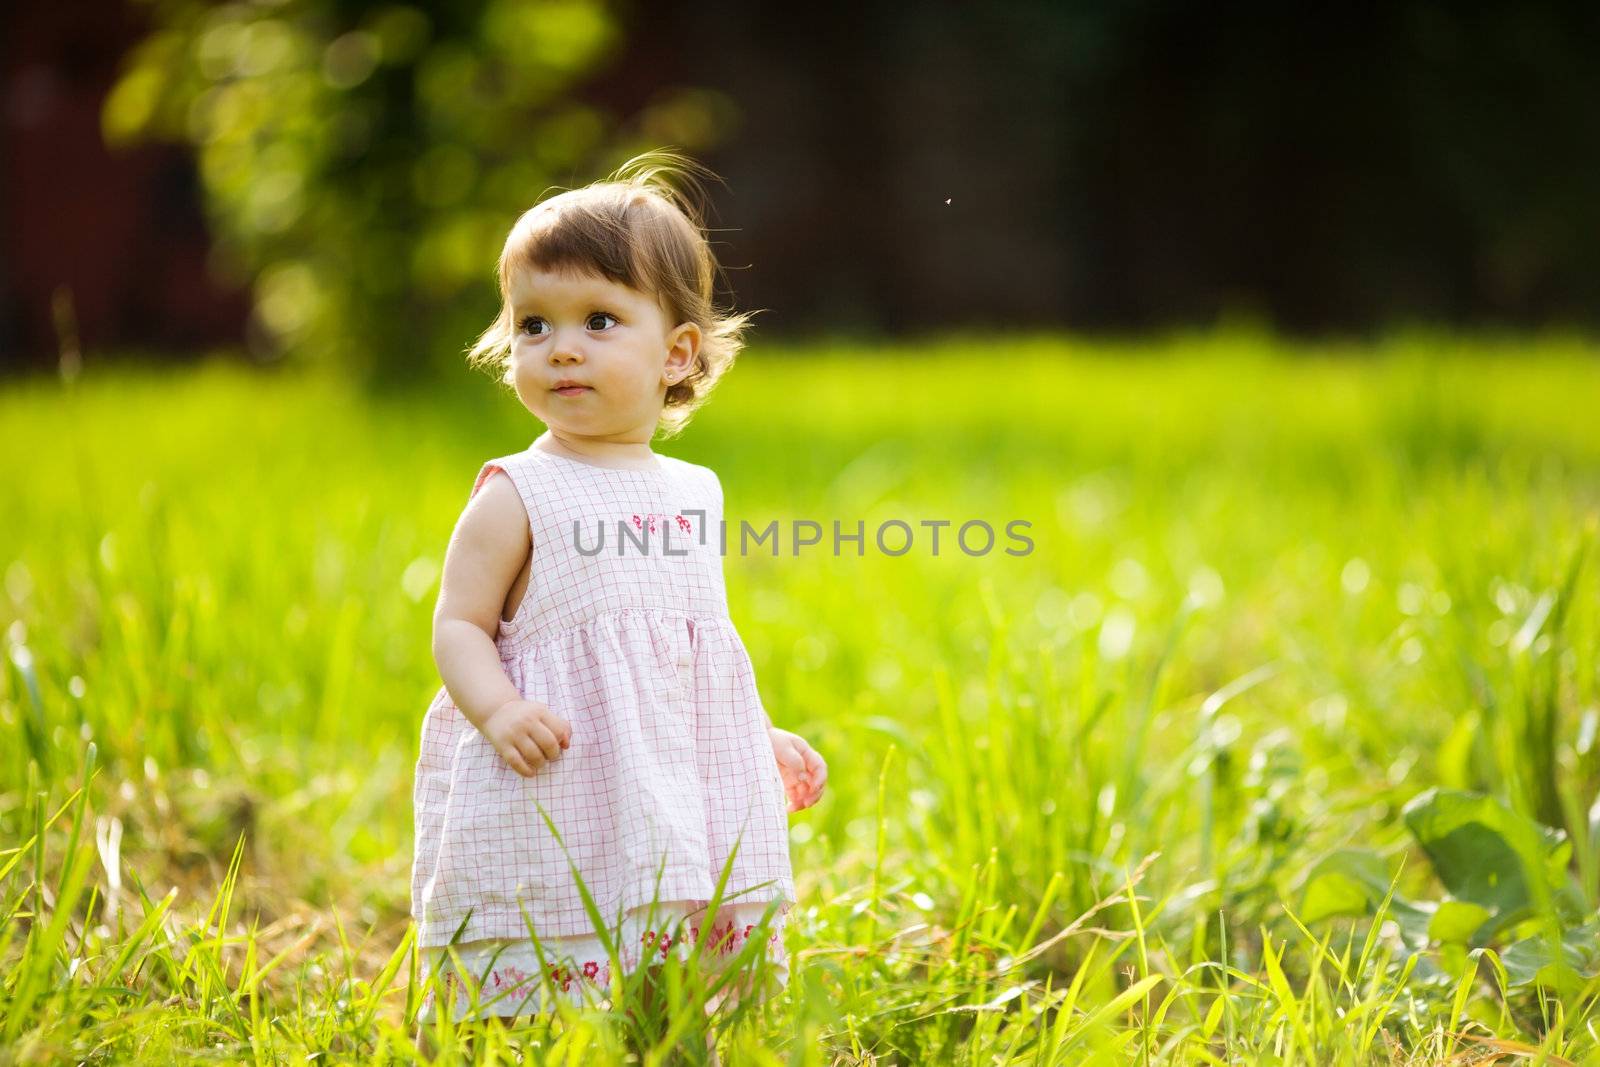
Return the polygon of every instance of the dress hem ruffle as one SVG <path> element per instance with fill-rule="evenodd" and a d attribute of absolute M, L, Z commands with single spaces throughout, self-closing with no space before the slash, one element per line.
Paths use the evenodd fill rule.
<path fill-rule="evenodd" d="M 473 912 L 458 940 L 464 942 L 498 939 L 522 939 L 529 935 L 523 911 L 512 904 L 480 908 Z M 537 929 L 549 937 L 574 937 L 594 934 L 594 928 L 588 913 L 580 905 L 577 911 L 560 911 L 541 922 L 529 906 L 526 913 Z M 421 920 L 413 916 L 417 926 L 417 946 L 422 949 L 439 949 L 450 944 L 462 922 L 462 916 Z M 670 882 L 663 878 L 658 900 L 663 904 L 675 900 L 710 900 L 711 886 L 691 872 L 685 872 L 687 878 Z M 783 912 L 796 903 L 793 891 L 785 891 L 772 896 L 754 897 L 748 894 L 725 894 L 720 906 L 724 908 L 734 904 L 768 904 L 775 900 L 781 902 Z M 631 914 L 649 905 L 648 900 L 622 907 L 620 901 L 597 907 L 608 923 L 615 925 L 621 913 Z"/>

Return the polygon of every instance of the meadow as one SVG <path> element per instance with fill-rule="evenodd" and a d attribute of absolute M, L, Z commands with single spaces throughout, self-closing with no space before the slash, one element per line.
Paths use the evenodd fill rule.
<path fill-rule="evenodd" d="M 867 543 L 726 556 L 730 604 L 775 723 L 806 736 L 831 766 L 822 802 L 790 818 L 799 899 L 787 935 L 794 977 L 766 1011 L 714 1021 L 728 1064 L 1360 1064 L 1600 1062 L 1600 558 L 1600 351 L 1583 339 L 1395 333 L 1366 343 L 1303 345 L 1237 330 L 1129 342 L 983 334 L 869 347 L 846 340 L 754 345 L 682 437 L 657 447 L 720 472 L 730 520 L 866 524 Z M 13 382 L 0 389 L 0 631 L 0 1062 L 425 1062 L 408 1019 L 418 1000 L 408 912 L 412 776 L 422 712 L 439 683 L 428 642 L 443 549 L 482 461 L 523 448 L 543 429 L 512 399 L 465 369 L 452 387 L 364 396 L 337 378 L 210 362 L 184 369 L 90 361 L 78 380 Z M 616 1016 L 594 1013 L 508 1031 L 466 1022 L 437 1032 L 439 1062 L 621 1063 L 628 1035 Z M 690 978 L 643 1037 L 646 1062 L 698 1062 L 698 1003 Z M 968 520 L 1028 522 L 1031 552 L 968 555 L 950 537 Z M 897 518 L 919 532 L 905 555 L 880 552 L 870 531 Z M 921 522 L 949 520 L 935 556 Z"/>

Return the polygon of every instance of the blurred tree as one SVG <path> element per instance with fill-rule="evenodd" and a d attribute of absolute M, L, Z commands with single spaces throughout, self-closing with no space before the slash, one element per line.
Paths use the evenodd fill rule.
<path fill-rule="evenodd" d="M 103 110 L 104 133 L 112 145 L 143 138 L 181 139 L 194 145 L 216 242 L 212 269 L 253 289 L 252 348 L 296 360 L 334 361 L 379 387 L 459 365 L 464 349 L 494 314 L 493 265 L 510 222 L 560 179 L 634 151 L 609 115 L 568 98 L 571 88 L 606 59 L 618 44 L 617 20 L 600 0 L 467 0 L 450 4 L 374 6 L 338 0 L 266 0 L 218 5 L 190 0 L 142 0 L 150 5 L 154 30 L 132 53 Z"/>

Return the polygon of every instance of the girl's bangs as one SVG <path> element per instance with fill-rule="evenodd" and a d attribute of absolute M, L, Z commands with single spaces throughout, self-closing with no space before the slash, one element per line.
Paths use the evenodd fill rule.
<path fill-rule="evenodd" d="M 580 207 L 560 211 L 549 221 L 530 227 L 518 227 L 507 244 L 502 259 L 501 282 L 507 289 L 513 271 L 532 270 L 598 274 L 612 281 L 637 289 L 642 288 L 635 264 L 635 255 L 625 231 L 619 226 Z"/>

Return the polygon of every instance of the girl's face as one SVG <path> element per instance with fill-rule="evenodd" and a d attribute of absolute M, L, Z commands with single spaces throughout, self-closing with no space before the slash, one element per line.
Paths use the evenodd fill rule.
<path fill-rule="evenodd" d="M 591 272 L 548 272 L 529 269 L 511 277 L 508 293 L 512 316 L 511 368 L 516 392 L 528 410 L 556 434 L 572 442 L 647 443 L 655 431 L 669 383 L 682 378 L 691 367 L 700 342 L 700 330 L 692 323 L 672 324 L 662 306 L 649 295 Z"/>

